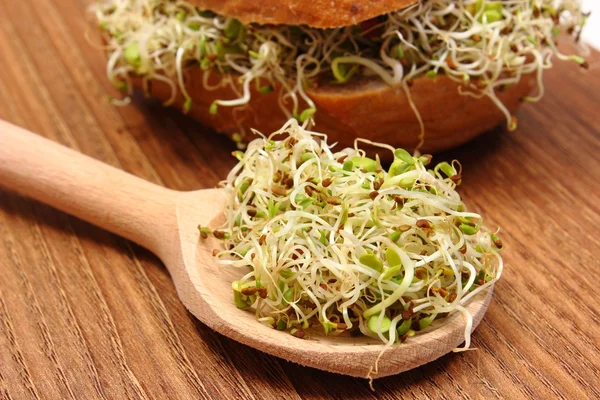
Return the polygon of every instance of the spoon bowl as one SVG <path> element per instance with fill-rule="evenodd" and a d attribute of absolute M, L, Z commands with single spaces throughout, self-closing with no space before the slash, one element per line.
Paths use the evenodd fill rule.
<path fill-rule="evenodd" d="M 302 365 L 351 376 L 380 378 L 411 369 L 436 359 L 451 351 L 464 340 L 465 322 L 460 314 L 455 313 L 434 323 L 402 344 L 389 347 L 369 337 L 352 337 L 346 334 L 326 336 L 320 329 L 310 328 L 303 340 L 262 324 L 256 320 L 252 310 L 240 310 L 234 304 L 231 283 L 241 277 L 247 271 L 234 267 L 218 265 L 212 251 L 221 246 L 221 242 L 211 237 L 201 240 L 197 225 L 217 227 L 223 224 L 228 200 L 224 189 L 212 189 L 184 192 L 173 191 L 150 183 L 10 124 L 0 121 L 0 184 L 34 198 L 140 244 L 156 254 L 166 266 L 174 282 L 179 297 L 188 310 L 202 322 L 219 333 L 259 350 Z M 473 316 L 473 329 L 479 324 L 487 308 L 492 294 L 491 288 L 472 298 L 466 306 Z"/>

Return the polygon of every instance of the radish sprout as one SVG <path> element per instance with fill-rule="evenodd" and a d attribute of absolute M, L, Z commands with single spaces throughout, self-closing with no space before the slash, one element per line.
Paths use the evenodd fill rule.
<path fill-rule="evenodd" d="M 230 195 L 226 226 L 211 234 L 223 240 L 224 249 L 216 252 L 219 264 L 237 267 L 247 272 L 232 284 L 235 304 L 241 309 L 254 308 L 258 321 L 301 338 L 309 326 L 320 326 L 326 334 L 356 333 L 376 338 L 389 345 L 403 341 L 448 314 L 459 312 L 466 318 L 465 347 L 455 351 L 468 349 L 473 319 L 466 306 L 470 299 L 496 282 L 502 273 L 501 242 L 497 235 L 483 227 L 481 216 L 468 211 L 455 189 L 461 182 L 461 164 L 444 162 L 428 169 L 431 155 L 414 157 L 402 149 L 357 139 L 354 147 L 336 151 L 327 142 L 327 136 L 307 130 L 294 119 L 290 119 L 280 130 L 250 142 L 245 153 L 240 151 L 233 153 L 240 162 L 232 169 L 223 185 Z M 394 153 L 394 161 L 386 172 L 377 160 L 369 159 L 358 146 L 362 141 Z M 211 231 L 206 227 L 199 227 L 201 236 L 207 238 Z"/>
<path fill-rule="evenodd" d="M 553 56 L 587 66 L 584 57 L 561 54 L 556 45 L 557 36 L 564 32 L 578 40 L 587 17 L 581 10 L 581 0 L 423 0 L 412 6 L 352 26 L 333 29 L 317 29 L 301 26 L 244 25 L 235 19 L 200 10 L 183 0 L 98 0 L 92 7 L 105 38 L 109 58 L 107 72 L 109 79 L 127 94 L 131 91 L 129 75 L 134 74 L 143 78 L 145 88 L 149 80 L 158 79 L 169 84 L 172 91 L 171 104 L 179 92 L 185 99 L 184 110 L 188 111 L 194 105 L 186 87 L 186 75 L 192 66 L 199 66 L 204 72 L 203 83 L 207 91 L 223 86 L 230 86 L 238 97 L 231 99 L 220 99 L 211 105 L 210 112 L 217 113 L 219 107 L 245 107 L 251 99 L 253 83 L 259 93 L 269 93 L 280 84 L 279 103 L 286 117 L 295 117 L 301 122 L 317 110 L 307 91 L 329 81 L 343 84 L 359 77 L 379 78 L 388 85 L 401 84 L 423 129 L 422 120 L 410 97 L 410 82 L 419 76 L 434 77 L 442 74 L 459 83 L 461 94 L 477 97 L 489 97 L 505 114 L 510 129 L 516 128 L 516 120 L 495 94 L 519 82 L 523 75 L 536 74 L 539 93 L 525 101 L 537 101 L 543 95 L 542 72 L 551 67 Z M 213 72 L 219 73 L 220 81 L 215 84 L 209 82 Z"/>

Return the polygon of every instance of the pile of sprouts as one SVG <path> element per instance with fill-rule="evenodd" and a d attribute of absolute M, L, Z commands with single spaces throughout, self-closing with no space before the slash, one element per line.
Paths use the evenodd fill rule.
<path fill-rule="evenodd" d="M 223 248 L 214 250 L 220 264 L 239 268 L 246 273 L 232 284 L 234 304 L 241 309 L 253 309 L 259 322 L 301 338 L 305 337 L 308 327 L 317 326 L 329 335 L 347 334 L 369 336 L 390 345 L 404 341 L 436 320 L 456 312 L 462 313 L 466 322 L 464 348 L 469 349 L 473 318 L 467 307 L 468 301 L 499 279 L 503 266 L 501 255 L 502 243 L 498 236 L 483 227 L 480 215 L 468 211 L 456 190 L 461 181 L 460 165 L 456 162 L 429 166 L 431 155 L 414 157 L 402 149 L 357 138 L 354 147 L 335 152 L 327 142 L 327 136 L 307 130 L 294 119 L 290 119 L 280 130 L 267 137 L 262 136 L 250 142 L 245 152 L 234 152 L 239 161 L 223 183 L 230 196 L 226 225 L 218 229 L 200 226 L 200 235 L 206 239 L 210 235 L 222 240 Z M 368 158 L 358 145 L 363 142 L 394 153 L 394 160 L 386 172 L 378 159 Z"/>
<path fill-rule="evenodd" d="M 516 129 L 516 121 L 495 94 L 516 83 L 526 74 L 537 74 L 538 94 L 523 100 L 536 102 L 543 94 L 542 73 L 551 67 L 553 56 L 587 66 L 585 59 L 579 56 L 562 54 L 556 47 L 557 37 L 563 32 L 578 39 L 587 17 L 581 10 L 581 0 L 422 0 L 413 6 L 351 26 L 334 29 L 317 29 L 300 26 L 244 25 L 235 19 L 200 10 L 183 0 L 97 0 L 93 9 L 105 38 L 109 57 L 106 71 L 110 80 L 127 94 L 131 92 L 130 74 L 143 77 L 146 90 L 151 79 L 159 80 L 171 86 L 171 97 L 165 104 L 172 104 L 180 92 L 185 99 L 184 112 L 192 107 L 192 100 L 186 89 L 186 73 L 190 67 L 200 66 L 205 89 L 209 91 L 221 86 L 230 86 L 238 97 L 216 100 L 210 107 L 210 113 L 217 113 L 219 107 L 245 107 L 251 99 L 253 84 L 258 95 L 279 89 L 279 101 L 283 114 L 303 122 L 318 111 L 306 90 L 325 84 L 342 84 L 360 78 L 378 78 L 390 85 L 402 85 L 410 101 L 410 86 L 413 79 L 423 76 L 433 78 L 442 74 L 461 84 L 460 92 L 465 95 L 491 98 L 505 115 L 510 129 Z M 216 87 L 210 78 L 213 73 L 220 73 Z M 413 105 L 414 111 L 421 122 L 419 112 Z"/>

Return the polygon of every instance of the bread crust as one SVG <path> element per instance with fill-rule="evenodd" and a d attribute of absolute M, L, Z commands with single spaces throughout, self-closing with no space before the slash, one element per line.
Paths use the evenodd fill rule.
<path fill-rule="evenodd" d="M 245 23 L 252 23 L 282 25 L 306 25 L 317 28 L 331 28 L 351 25 L 394 11 L 399 10 L 417 2 L 419 0 L 186 0 L 202 10 L 210 10 L 224 16 L 233 17 Z"/>
<path fill-rule="evenodd" d="M 358 80 L 350 85 L 325 85 L 305 91 L 315 103 L 318 111 L 314 116 L 316 125 L 314 130 L 328 134 L 330 143 L 338 142 L 344 146 L 352 146 L 355 138 L 359 137 L 411 150 L 419 144 L 420 126 L 401 85 L 389 86 L 377 78 Z M 422 77 L 415 79 L 410 89 L 413 100 L 423 119 L 426 133 L 422 151 L 435 152 L 457 146 L 506 121 L 505 116 L 489 98 L 485 97 L 479 99 L 459 94 L 459 84 L 440 74 L 437 78 Z M 240 124 L 249 132 L 251 127 L 268 135 L 282 126 L 287 121 L 278 103 L 279 88 L 268 94 L 261 94 L 253 87 L 250 102 L 243 110 L 220 106 L 216 115 L 209 114 L 209 107 L 214 100 L 223 100 L 239 97 L 227 86 L 209 92 L 202 85 L 202 72 L 198 67 L 187 70 L 186 87 L 194 103 L 187 114 L 218 132 L 230 135 L 240 131 Z M 521 103 L 520 99 L 531 93 L 535 86 L 535 76 L 527 75 L 518 83 L 496 94 L 510 112 L 514 113 Z M 165 84 L 155 81 L 151 85 L 151 96 L 166 101 L 171 95 L 170 90 Z M 212 72 L 210 81 L 213 85 L 223 78 Z M 174 103 L 175 107 L 183 107 L 184 100 L 180 95 Z M 134 85 L 141 88 L 141 79 L 134 79 Z M 248 140 L 255 138 L 251 133 Z"/>

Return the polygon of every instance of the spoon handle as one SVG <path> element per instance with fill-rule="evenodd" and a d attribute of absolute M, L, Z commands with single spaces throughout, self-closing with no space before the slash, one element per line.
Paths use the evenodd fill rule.
<path fill-rule="evenodd" d="M 133 241 L 151 250 L 156 250 L 159 245 L 159 232 L 164 224 L 175 218 L 175 201 L 177 192 L 155 185 L 16 126 L 0 120 L 0 185 L 19 192 Z"/>

